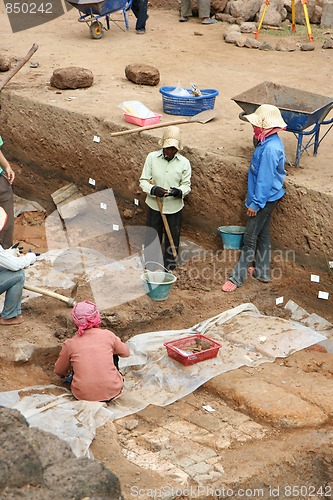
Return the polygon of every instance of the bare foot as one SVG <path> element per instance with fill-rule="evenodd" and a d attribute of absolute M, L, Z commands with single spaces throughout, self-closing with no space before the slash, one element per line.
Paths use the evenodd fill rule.
<path fill-rule="evenodd" d="M 6 325 L 8 326 L 22 324 L 24 321 L 23 317 L 20 315 L 18 316 L 13 318 L 7 319 L 0 317 L 0 325 Z"/>
<path fill-rule="evenodd" d="M 233 292 L 237 289 L 237 285 L 228 280 L 229 281 L 226 281 L 222 287 L 222 291 L 227 292 Z"/>

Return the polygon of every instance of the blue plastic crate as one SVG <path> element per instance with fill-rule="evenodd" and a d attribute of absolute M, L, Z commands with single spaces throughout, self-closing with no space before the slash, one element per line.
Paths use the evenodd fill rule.
<path fill-rule="evenodd" d="M 215 99 L 218 94 L 218 91 L 214 89 L 200 89 L 202 93 L 202 96 L 196 96 L 192 95 L 186 96 L 176 96 L 170 93 L 177 87 L 165 86 L 159 89 L 160 93 L 162 94 L 163 108 L 164 113 L 169 114 L 187 116 L 193 116 L 205 110 L 213 109 L 215 104 Z M 187 91 L 191 93 L 191 89 L 186 89 Z"/>

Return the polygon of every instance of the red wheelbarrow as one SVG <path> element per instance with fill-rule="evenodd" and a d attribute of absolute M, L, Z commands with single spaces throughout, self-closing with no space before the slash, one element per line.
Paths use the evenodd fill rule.
<path fill-rule="evenodd" d="M 252 113 L 262 104 L 269 104 L 277 106 L 280 110 L 283 118 L 287 125 L 287 131 L 292 132 L 297 139 L 297 147 L 295 161 L 295 166 L 299 165 L 300 159 L 303 153 L 313 145 L 313 153 L 316 157 L 319 146 L 333 126 L 333 118 L 324 120 L 333 108 L 333 98 L 320 95 L 268 82 L 264 82 L 237 96 L 232 99 L 244 110 L 239 116 L 244 120 L 244 115 Z M 321 126 L 329 126 L 325 133 L 320 136 Z M 303 139 L 306 135 L 307 142 L 303 145 Z"/>

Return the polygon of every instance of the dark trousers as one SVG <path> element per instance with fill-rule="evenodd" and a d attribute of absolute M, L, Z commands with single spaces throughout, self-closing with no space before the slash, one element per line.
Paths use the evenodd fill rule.
<path fill-rule="evenodd" d="M 148 17 L 147 14 L 148 0 L 133 0 L 132 3 L 132 7 L 131 7 L 134 14 L 137 19 L 136 26 L 136 30 L 145 30 L 146 25 L 146 21 Z"/>
<path fill-rule="evenodd" d="M 264 208 L 259 210 L 255 217 L 249 217 L 244 235 L 244 243 L 241 252 L 240 258 L 233 270 L 230 280 L 240 288 L 247 276 L 248 267 L 255 261 L 255 270 L 253 276 L 259 280 L 265 282 L 270 281 L 270 224 L 272 212 L 278 201 L 267 202 Z"/>
<path fill-rule="evenodd" d="M 156 242 L 159 246 L 163 246 L 163 264 L 166 269 L 172 271 L 176 266 L 176 260 L 173 256 L 168 237 L 166 233 L 161 215 L 159 211 L 156 211 L 148 207 L 147 224 L 145 242 L 145 262 L 158 262 Z M 173 239 L 176 251 L 178 253 L 182 220 L 182 209 L 178 212 L 173 214 L 165 214 L 170 228 L 170 232 Z M 154 266 L 147 266 L 150 270 L 155 270 Z"/>
<path fill-rule="evenodd" d="M 6 225 L 0 233 L 0 245 L 5 249 L 10 248 L 13 244 L 14 222 L 14 215 L 13 192 L 12 187 L 7 179 L 2 173 L 0 176 L 0 205 L 6 212 L 8 217 Z"/>

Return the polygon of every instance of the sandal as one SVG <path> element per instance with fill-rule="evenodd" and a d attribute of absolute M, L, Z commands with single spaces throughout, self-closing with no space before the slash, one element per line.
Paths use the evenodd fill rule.
<path fill-rule="evenodd" d="M 237 285 L 228 280 L 229 281 L 226 281 L 222 287 L 222 291 L 225 292 L 233 292 L 237 289 Z"/>
<path fill-rule="evenodd" d="M 184 16 L 182 17 L 180 17 L 179 22 L 186 22 L 190 19 L 188 17 Z"/>
<path fill-rule="evenodd" d="M 203 20 L 201 24 L 206 25 L 214 24 L 218 22 L 217 19 L 208 18 L 207 20 Z"/>

